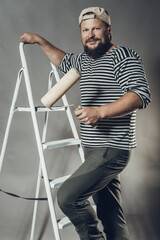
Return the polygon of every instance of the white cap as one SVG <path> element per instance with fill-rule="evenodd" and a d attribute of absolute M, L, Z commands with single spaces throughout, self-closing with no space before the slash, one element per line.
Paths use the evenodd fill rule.
<path fill-rule="evenodd" d="M 111 25 L 111 20 L 109 15 L 107 11 L 106 12 L 104 8 L 96 7 L 91 7 L 89 8 L 83 9 L 81 13 L 80 14 L 79 19 L 79 23 L 80 25 L 83 20 L 92 19 L 96 18 L 99 19 L 104 22 L 108 24 L 109 25 Z"/>

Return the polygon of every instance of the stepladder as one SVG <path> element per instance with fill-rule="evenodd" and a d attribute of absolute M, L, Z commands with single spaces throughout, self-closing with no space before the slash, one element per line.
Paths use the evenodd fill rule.
<path fill-rule="evenodd" d="M 22 66 L 18 73 L 16 84 L 11 105 L 3 142 L 1 150 L 0 161 L 0 171 L 1 171 L 4 159 L 11 126 L 14 114 L 17 112 L 27 112 L 31 114 L 32 123 L 36 141 L 36 147 L 38 151 L 39 165 L 37 177 L 37 183 L 36 187 L 32 221 L 31 228 L 30 240 L 34 239 L 37 216 L 38 208 L 38 201 L 40 193 L 41 182 L 43 177 L 45 191 L 49 209 L 53 231 L 53 236 L 50 237 L 50 239 L 61 240 L 61 230 L 71 225 L 71 223 L 68 218 L 64 216 L 60 219 L 57 219 L 57 216 L 55 206 L 53 199 L 54 193 L 54 189 L 60 187 L 61 185 L 70 175 L 64 176 L 59 177 L 52 180 L 53 181 L 49 180 L 47 165 L 47 160 L 45 154 L 47 150 L 65 148 L 65 147 L 76 146 L 79 156 L 81 164 L 84 160 L 84 156 L 82 147 L 78 132 L 73 118 L 71 108 L 75 106 L 73 104 L 69 104 L 66 95 L 62 95 L 62 106 L 52 106 L 51 108 L 47 108 L 44 106 L 35 106 L 32 93 L 31 82 L 24 50 L 24 44 L 20 42 L 19 49 Z M 47 142 L 47 134 L 49 118 L 49 114 L 55 114 L 60 111 L 65 113 L 70 127 L 71 136 L 70 138 L 51 141 Z M 20 90 L 20 86 L 22 81 L 26 82 L 25 83 L 28 100 L 28 107 L 17 106 L 17 98 Z M 58 82 L 60 79 L 58 71 L 56 67 L 51 63 L 51 70 L 49 74 L 48 85 L 48 90 L 52 87 L 53 81 Z M 44 122 L 41 136 L 39 126 L 37 118 L 40 111 L 44 114 Z"/>

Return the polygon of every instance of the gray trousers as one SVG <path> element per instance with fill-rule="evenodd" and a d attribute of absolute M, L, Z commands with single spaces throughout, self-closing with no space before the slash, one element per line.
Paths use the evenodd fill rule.
<path fill-rule="evenodd" d="M 129 151 L 112 148 L 88 148 L 84 147 L 85 158 L 85 162 L 72 174 L 70 178 L 65 181 L 59 189 L 57 196 L 59 206 L 64 213 L 72 222 L 81 240 L 101 240 L 105 239 L 103 233 L 98 228 L 98 219 L 101 220 L 107 240 L 129 240 L 128 230 L 127 227 L 121 204 L 119 173 L 125 168 L 129 160 Z M 88 200 L 89 196 L 92 196 L 97 206 L 97 215 Z"/>

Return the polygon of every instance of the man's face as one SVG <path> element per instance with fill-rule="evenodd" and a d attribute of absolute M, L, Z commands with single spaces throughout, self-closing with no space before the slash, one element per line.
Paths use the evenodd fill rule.
<path fill-rule="evenodd" d="M 97 57 L 97 52 L 100 48 L 100 50 L 102 53 L 101 49 L 104 48 L 103 53 L 104 54 L 108 49 L 111 43 L 110 42 L 109 35 L 111 28 L 112 27 L 106 27 L 105 23 L 98 19 L 90 19 L 82 21 L 81 26 L 81 33 L 82 41 L 85 51 L 94 58 L 91 53 L 95 54 L 96 53 L 96 58 L 100 56 L 103 54 L 98 54 L 98 56 Z"/>

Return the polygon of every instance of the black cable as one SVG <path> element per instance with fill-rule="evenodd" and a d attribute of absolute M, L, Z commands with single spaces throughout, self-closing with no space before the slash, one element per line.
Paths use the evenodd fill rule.
<path fill-rule="evenodd" d="M 16 198 L 20 198 L 26 200 L 35 200 L 42 201 L 46 201 L 49 199 L 47 198 L 33 198 L 23 197 L 10 192 L 5 191 L 1 189 L 0 190 L 0 191 L 6 194 Z"/>

